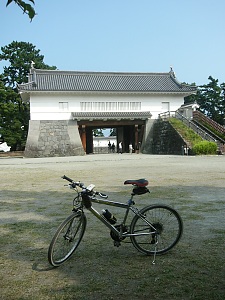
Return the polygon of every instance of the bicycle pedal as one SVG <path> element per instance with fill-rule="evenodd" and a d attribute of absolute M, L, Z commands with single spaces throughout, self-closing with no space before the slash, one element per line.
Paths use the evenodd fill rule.
<path fill-rule="evenodd" d="M 117 247 L 121 246 L 121 243 L 118 241 L 114 241 L 114 246 Z"/>

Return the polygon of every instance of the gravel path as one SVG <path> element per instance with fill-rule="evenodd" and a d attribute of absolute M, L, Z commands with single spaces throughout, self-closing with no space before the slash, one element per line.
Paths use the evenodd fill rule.
<path fill-rule="evenodd" d="M 79 180 L 76 176 L 82 171 L 90 171 L 89 181 L 95 178 L 96 185 L 99 179 L 104 179 L 107 187 L 109 177 L 115 180 L 118 184 L 122 184 L 125 179 L 131 178 L 146 177 L 149 181 L 151 185 L 159 184 L 166 185 L 172 185 L 176 184 L 185 185 L 191 185 L 195 186 L 200 184 L 224 188 L 225 186 L 225 156 L 169 156 L 134 154 L 101 154 L 99 155 L 92 155 L 68 157 L 34 158 L 0 158 L 0 171 L 1 177 L 6 173 L 15 170 L 20 170 L 35 169 L 39 168 L 52 170 L 56 171 L 55 175 L 58 176 L 59 171 L 61 175 L 65 171 L 69 172 L 73 178 Z"/>

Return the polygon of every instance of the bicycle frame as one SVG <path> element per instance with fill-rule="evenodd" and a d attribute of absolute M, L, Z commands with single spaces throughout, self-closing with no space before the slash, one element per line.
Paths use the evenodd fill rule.
<path fill-rule="evenodd" d="M 124 217 L 121 225 L 125 225 L 130 210 L 136 215 L 138 215 L 142 220 L 146 222 L 147 225 L 151 227 L 152 231 L 147 233 L 138 233 L 132 234 L 127 232 L 123 232 L 122 226 L 120 226 L 120 231 L 113 225 L 100 213 L 91 205 L 89 208 L 86 208 L 97 218 L 106 226 L 117 235 L 121 238 L 123 238 L 133 236 L 148 235 L 152 235 L 157 233 L 156 230 L 152 224 L 147 221 L 144 216 L 140 213 L 138 209 L 132 206 L 133 204 L 133 194 L 127 204 L 119 202 L 117 202 L 109 200 L 105 200 L 97 198 L 91 198 L 91 202 L 99 204 L 102 204 L 110 206 L 118 207 L 126 209 Z"/>

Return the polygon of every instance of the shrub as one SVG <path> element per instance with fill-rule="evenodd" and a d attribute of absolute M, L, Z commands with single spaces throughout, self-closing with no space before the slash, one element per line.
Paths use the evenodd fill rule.
<path fill-rule="evenodd" d="M 215 154 L 216 154 L 217 150 L 217 144 L 213 142 L 206 141 L 202 141 L 197 143 L 193 146 L 192 150 L 194 154 L 198 155 Z"/>

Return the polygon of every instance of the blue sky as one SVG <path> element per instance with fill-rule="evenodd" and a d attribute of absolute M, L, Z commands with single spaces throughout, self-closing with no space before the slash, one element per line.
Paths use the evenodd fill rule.
<path fill-rule="evenodd" d="M 0 0 L 0 47 L 7 45 L 13 41 L 22 41 L 31 43 L 41 50 L 41 54 L 45 57 L 44 62 L 49 65 L 55 65 L 60 70 L 134 72 L 168 72 L 172 66 L 179 81 L 189 83 L 206 84 L 210 75 L 221 83 L 225 81 L 225 0 L 113 0 L 36 0 L 35 8 L 38 15 L 30 22 L 28 17 L 21 12 L 14 4 L 10 4 L 8 8 L 5 7 L 7 0 Z M 6 63 L 0 62 L 0 68 Z"/>

